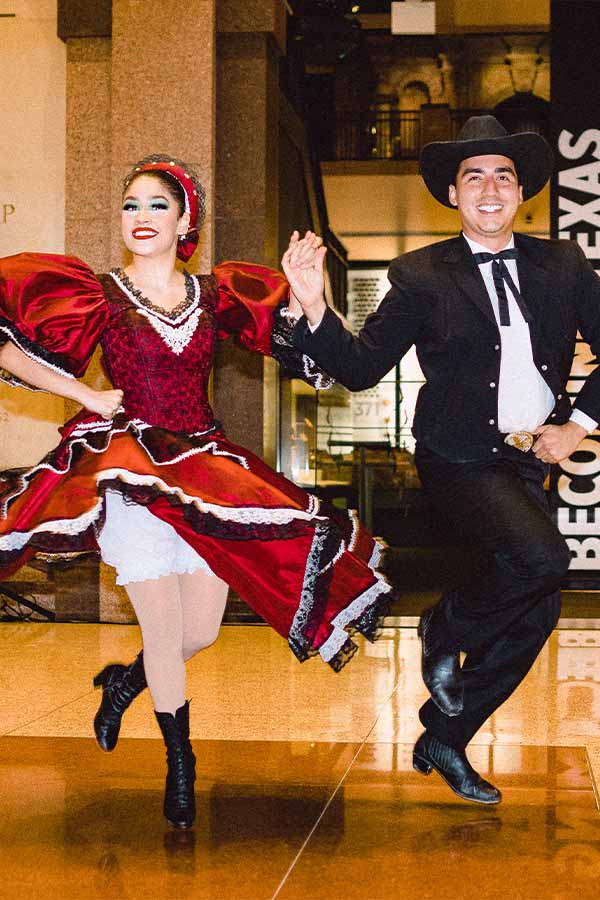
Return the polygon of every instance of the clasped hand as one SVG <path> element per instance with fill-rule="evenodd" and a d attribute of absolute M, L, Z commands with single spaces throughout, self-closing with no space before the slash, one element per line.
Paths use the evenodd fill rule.
<path fill-rule="evenodd" d="M 289 245 L 282 258 L 282 268 L 291 286 L 289 312 L 299 316 L 304 313 L 311 325 L 318 325 L 326 309 L 326 303 L 324 297 L 324 261 L 326 250 L 322 245 L 322 238 L 308 230 L 302 239 L 297 231 L 293 231 Z"/>
<path fill-rule="evenodd" d="M 102 416 L 104 419 L 111 419 L 115 416 L 121 405 L 123 397 L 123 391 L 118 389 L 100 390 L 93 390 L 84 398 L 84 404 L 87 409 Z"/>
<path fill-rule="evenodd" d="M 562 425 L 542 425 L 533 433 L 538 436 L 533 448 L 533 452 L 537 458 L 546 463 L 557 463 L 569 457 L 577 448 L 587 433 L 583 427 L 574 421 L 570 421 Z"/>

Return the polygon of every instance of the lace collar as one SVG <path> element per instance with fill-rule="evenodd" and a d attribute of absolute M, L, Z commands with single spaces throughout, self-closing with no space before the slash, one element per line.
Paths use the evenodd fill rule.
<path fill-rule="evenodd" d="M 185 287 L 186 297 L 170 311 L 154 304 L 142 294 L 121 267 L 115 267 L 109 273 L 117 285 L 135 305 L 144 309 L 163 321 L 175 324 L 184 319 L 197 308 L 200 298 L 200 284 L 197 278 L 184 270 Z"/>

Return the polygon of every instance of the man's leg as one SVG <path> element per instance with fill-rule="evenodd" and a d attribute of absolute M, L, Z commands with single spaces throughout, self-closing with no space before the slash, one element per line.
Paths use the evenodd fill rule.
<path fill-rule="evenodd" d="M 443 504 L 453 526 L 461 528 L 471 542 L 485 550 L 489 559 L 487 573 L 474 584 L 445 594 L 429 620 L 435 624 L 434 639 L 446 653 L 468 651 L 461 672 L 463 708 L 458 714 L 446 715 L 430 700 L 421 708 L 420 717 L 427 730 L 415 746 L 415 766 L 426 773 L 435 767 L 453 790 L 466 799 L 484 803 L 500 802 L 500 793 L 476 774 L 466 759 L 464 748 L 485 720 L 513 692 L 529 670 L 556 623 L 560 609 L 559 584 L 568 567 L 568 551 L 547 510 L 543 487 L 544 468 L 532 457 L 509 456 L 489 466 L 456 466 L 428 453 L 421 454 L 420 473 L 425 484 Z"/>
<path fill-rule="evenodd" d="M 420 709 L 419 717 L 428 732 L 444 743 L 458 750 L 464 750 L 474 735 L 489 717 L 516 689 L 530 669 L 556 624 L 560 613 L 560 595 L 558 591 L 542 599 L 509 627 L 497 641 L 467 654 L 461 670 L 464 690 L 463 712 L 453 717 L 445 716 L 432 701 L 428 700 Z"/>
<path fill-rule="evenodd" d="M 494 644 L 514 622 L 518 621 L 544 597 L 554 594 L 568 568 L 569 552 L 564 539 L 553 522 L 547 508 L 543 490 L 545 468 L 535 457 L 507 448 L 511 455 L 490 464 L 454 464 L 423 450 L 417 456 L 420 476 L 433 501 L 440 506 L 453 529 L 463 534 L 468 542 L 484 551 L 487 559 L 486 571 L 473 583 L 446 593 L 436 607 L 431 626 L 433 637 L 449 651 L 478 651 L 480 647 Z"/>

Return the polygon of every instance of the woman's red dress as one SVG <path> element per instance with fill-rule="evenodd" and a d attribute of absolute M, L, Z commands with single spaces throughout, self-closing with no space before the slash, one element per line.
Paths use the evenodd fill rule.
<path fill-rule="evenodd" d="M 194 295 L 169 315 L 146 302 L 118 272 L 97 277 L 78 259 L 45 254 L 20 254 L 0 261 L 0 343 L 9 339 L 35 360 L 68 376 L 82 376 L 98 342 L 102 346 L 104 366 L 112 384 L 124 392 L 123 409 L 110 422 L 84 409 L 63 427 L 61 443 L 29 471 L 4 472 L 0 477 L 0 577 L 6 577 L 39 551 L 56 556 L 98 549 L 96 537 L 103 524 L 105 492 L 112 489 L 170 524 L 255 611 L 287 640 L 300 661 L 317 653 L 337 671 L 357 650 L 349 634 L 357 630 L 373 641 L 391 589 L 376 571 L 380 549 L 352 515 L 325 504 L 277 473 L 244 448 L 228 441 L 208 402 L 208 381 L 217 340 L 231 335 L 248 349 L 271 355 L 317 387 L 325 387 L 326 376 L 290 346 L 290 327 L 281 312 L 289 287 L 281 273 L 246 263 L 223 263 L 209 276 L 193 276 Z M 18 380 L 4 371 L 5 381 L 19 385 Z"/>

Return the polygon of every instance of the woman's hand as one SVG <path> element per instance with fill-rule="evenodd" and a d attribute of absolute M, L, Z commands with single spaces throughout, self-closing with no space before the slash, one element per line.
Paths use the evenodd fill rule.
<path fill-rule="evenodd" d="M 124 392 L 116 389 L 98 391 L 89 387 L 83 382 L 55 371 L 27 356 L 18 347 L 10 342 L 0 347 L 0 365 L 26 383 L 40 389 L 74 401 L 108 419 L 112 418 L 121 405 Z"/>
<path fill-rule="evenodd" d="M 312 326 L 319 325 L 326 308 L 324 293 L 324 260 L 326 249 L 322 245 L 322 239 L 312 232 L 307 231 L 304 237 L 300 239 L 298 231 L 294 231 L 291 237 L 289 246 L 282 258 L 282 267 L 291 287 L 290 308 L 291 313 L 303 312 Z"/>
<path fill-rule="evenodd" d="M 112 419 L 119 409 L 122 403 L 123 395 L 123 391 L 117 389 L 113 389 L 100 391 L 90 389 L 83 400 L 86 409 L 99 414 L 106 419 Z"/>

